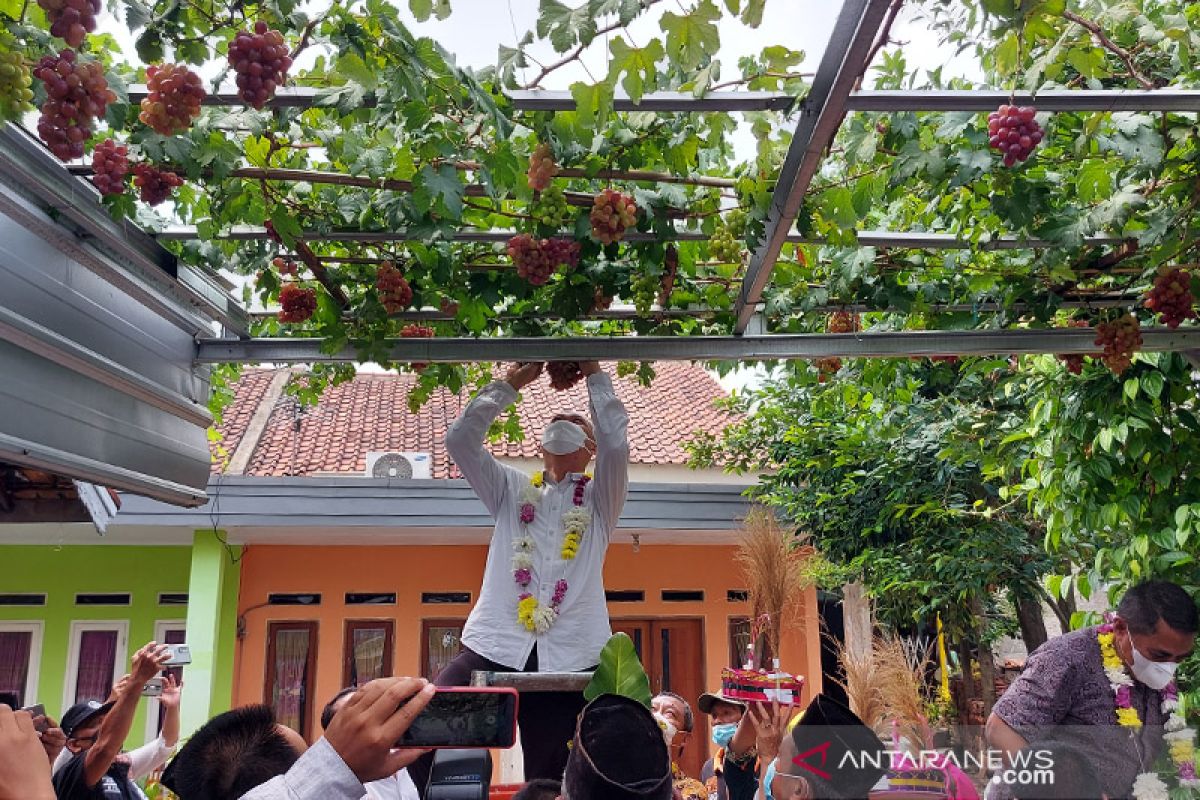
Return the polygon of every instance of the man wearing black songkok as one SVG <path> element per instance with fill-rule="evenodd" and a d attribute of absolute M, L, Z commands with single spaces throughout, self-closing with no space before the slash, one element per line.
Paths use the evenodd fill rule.
<path fill-rule="evenodd" d="M 670 800 L 673 790 L 671 764 L 661 729 L 648 708 L 634 700 L 614 695 L 601 695 L 586 706 L 579 718 L 563 780 L 561 800 Z"/>

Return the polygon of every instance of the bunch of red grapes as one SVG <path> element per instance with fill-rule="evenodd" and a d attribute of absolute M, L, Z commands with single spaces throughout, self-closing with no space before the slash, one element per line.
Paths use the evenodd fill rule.
<path fill-rule="evenodd" d="M 433 338 L 435 335 L 435 330 L 429 327 L 417 324 L 410 324 L 404 326 L 399 333 L 402 338 Z M 409 366 L 416 371 L 421 372 L 430 365 L 426 362 L 413 362 Z"/>
<path fill-rule="evenodd" d="M 544 191 L 551 185 L 551 179 L 558 173 L 558 168 L 555 163 L 550 145 L 542 142 L 535 149 L 530 159 L 530 164 L 527 175 L 529 187 L 537 191 Z"/>
<path fill-rule="evenodd" d="M 256 109 L 262 109 L 274 94 L 275 90 L 285 82 L 292 60 L 281 33 L 268 27 L 264 21 L 255 23 L 254 32 L 239 31 L 229 46 L 228 61 L 237 73 L 236 82 L 240 99 Z"/>
<path fill-rule="evenodd" d="M 448 297 L 442 297 L 439 302 L 439 307 L 442 312 L 447 315 L 453 317 L 457 316 L 459 309 L 459 303 Z"/>
<path fill-rule="evenodd" d="M 70 47 L 77 48 L 82 44 L 87 35 L 96 29 L 96 15 L 101 11 L 101 0 L 38 0 L 38 5 L 45 11 L 50 24 L 50 34 L 63 39 Z"/>
<path fill-rule="evenodd" d="M 815 360 L 814 364 L 818 371 L 818 379 L 819 383 L 825 383 L 829 376 L 836 374 L 842 368 L 842 362 L 840 358 L 834 357 L 819 358 Z"/>
<path fill-rule="evenodd" d="M 161 135 L 169 136 L 188 129 L 200 112 L 201 102 L 206 94 L 199 76 L 183 65 L 164 64 L 147 67 L 148 96 L 141 102 L 140 120 Z"/>
<path fill-rule="evenodd" d="M 560 266 L 574 267 L 578 264 L 580 249 L 578 242 L 564 238 L 536 239 L 528 234 L 519 234 L 510 238 L 507 245 L 507 251 L 517 268 L 518 275 L 534 286 L 543 286 Z"/>
<path fill-rule="evenodd" d="M 278 316 L 279 321 L 285 323 L 302 323 L 311 318 L 316 309 L 316 294 L 315 289 L 298 285 L 294 283 L 289 283 L 282 287 L 280 294 L 281 311 Z"/>
<path fill-rule="evenodd" d="M 1056 358 L 1064 363 L 1067 370 L 1073 374 L 1078 375 L 1082 373 L 1085 357 L 1081 354 L 1057 354 Z M 1075 328 L 1084 328 L 1088 327 L 1088 321 L 1080 319 L 1068 320 L 1066 327 Z"/>
<path fill-rule="evenodd" d="M 272 260 L 272 264 L 278 271 L 280 275 L 295 277 L 299 275 L 299 266 L 292 260 L 277 256 Z"/>
<path fill-rule="evenodd" d="M 104 115 L 107 104 L 116 100 L 116 95 L 109 89 L 100 63 L 79 61 L 74 50 L 65 49 L 58 54 L 43 56 L 34 73 L 44 83 L 47 99 L 42 107 L 38 125 L 38 134 L 54 155 L 64 161 L 81 157 L 84 152 L 84 142 L 91 135 L 93 120 Z"/>
<path fill-rule="evenodd" d="M 861 327 L 859 315 L 844 311 L 838 311 L 831 314 L 827 323 L 827 332 L 837 334 L 851 333 L 859 331 Z"/>
<path fill-rule="evenodd" d="M 1197 317 L 1193 307 L 1194 300 L 1191 290 L 1191 274 L 1184 269 L 1164 267 L 1160 269 L 1154 284 L 1144 304 L 1145 307 L 1161 315 L 1164 323 L 1174 330 L 1185 319 Z"/>
<path fill-rule="evenodd" d="M 413 293 L 409 284 L 395 264 L 389 260 L 381 263 L 377 268 L 376 287 L 380 300 L 389 314 L 401 312 L 409 306 L 413 298 Z"/>
<path fill-rule="evenodd" d="M 150 205 L 157 205 L 170 198 L 173 189 L 183 184 L 183 180 L 172 171 L 162 170 L 146 163 L 140 163 L 134 166 L 134 184 L 139 190 L 139 196 L 142 201 Z"/>
<path fill-rule="evenodd" d="M 585 377 L 576 361 L 551 361 L 546 364 L 546 370 L 550 380 L 551 387 L 559 392 L 569 389 Z"/>
<path fill-rule="evenodd" d="M 602 287 L 596 287 L 594 291 L 594 299 L 591 312 L 604 311 L 609 309 L 614 301 L 614 297 L 605 293 Z"/>
<path fill-rule="evenodd" d="M 125 179 L 129 170 L 129 163 L 126 146 L 116 144 L 111 138 L 105 140 L 94 148 L 92 160 L 93 174 L 92 183 L 102 195 L 119 195 L 125 192 Z"/>
<path fill-rule="evenodd" d="M 1001 105 L 998 110 L 989 114 L 988 119 L 989 145 L 1003 153 L 1005 166 L 1010 167 L 1019 161 L 1025 161 L 1044 137 L 1042 130 L 1036 119 L 1036 108 L 1028 106 Z"/>
<path fill-rule="evenodd" d="M 596 195 L 590 215 L 593 238 L 606 245 L 622 240 L 627 229 L 636 225 L 637 215 L 637 207 L 632 197 L 612 189 L 605 189 Z"/>
<path fill-rule="evenodd" d="M 1142 347 L 1142 339 L 1137 318 L 1132 314 L 1126 314 L 1111 323 L 1105 322 L 1096 326 L 1097 335 L 1094 341 L 1096 345 L 1104 347 L 1101 359 L 1115 375 L 1120 375 L 1130 366 L 1133 353 Z"/>

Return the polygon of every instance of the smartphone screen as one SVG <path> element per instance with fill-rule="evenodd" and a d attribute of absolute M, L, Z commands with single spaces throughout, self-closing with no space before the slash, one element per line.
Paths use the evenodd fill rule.
<path fill-rule="evenodd" d="M 439 690 L 398 742 L 397 747 L 497 748 L 506 749 L 515 745 L 518 699 L 517 691 L 510 689 L 468 689 L 444 688 Z"/>

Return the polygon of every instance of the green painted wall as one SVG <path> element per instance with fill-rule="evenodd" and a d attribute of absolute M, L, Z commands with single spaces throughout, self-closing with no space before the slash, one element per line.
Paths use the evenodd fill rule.
<path fill-rule="evenodd" d="M 156 620 L 185 620 L 187 607 L 158 605 L 159 593 L 189 593 L 190 546 L 0 546 L 0 593 L 46 593 L 46 606 L 37 607 L 0 606 L 0 620 L 43 621 L 44 627 L 37 701 L 43 703 L 54 717 L 62 714 L 71 622 L 77 620 L 129 620 L 128 655 L 153 638 Z M 229 705 L 239 568 L 226 568 L 223 594 L 231 614 L 222 614 L 222 652 L 231 654 L 220 666 L 224 687 L 214 694 L 214 705 L 218 711 Z M 75 606 L 76 593 L 118 593 L 132 594 L 130 606 Z M 145 704 L 140 706 L 126 744 L 131 747 L 142 744 L 146 728 Z"/>

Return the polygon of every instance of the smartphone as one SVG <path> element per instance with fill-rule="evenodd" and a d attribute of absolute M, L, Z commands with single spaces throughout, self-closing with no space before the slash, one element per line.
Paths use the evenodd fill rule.
<path fill-rule="evenodd" d="M 35 730 L 39 732 L 45 732 L 49 727 L 49 723 L 46 718 L 46 713 L 44 704 L 34 704 L 21 709 L 30 714 L 34 721 Z"/>
<path fill-rule="evenodd" d="M 162 666 L 167 667 L 183 666 L 191 663 L 190 648 L 185 644 L 169 644 L 165 646 L 168 648 L 169 660 Z"/>
<path fill-rule="evenodd" d="M 141 693 L 142 697 L 161 697 L 163 689 L 163 682 L 161 677 L 157 677 L 151 679 L 145 684 Z"/>
<path fill-rule="evenodd" d="M 429 704 L 419 715 L 397 743 L 397 747 L 469 749 L 473 748 L 504 749 L 510 748 L 515 744 L 518 706 L 518 692 L 513 688 L 440 687 Z"/>

